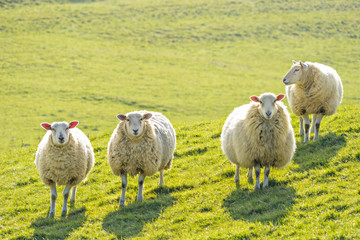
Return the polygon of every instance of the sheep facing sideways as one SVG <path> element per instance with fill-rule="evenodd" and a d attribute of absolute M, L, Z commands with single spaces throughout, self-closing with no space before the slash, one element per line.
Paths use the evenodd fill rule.
<path fill-rule="evenodd" d="M 143 201 L 143 185 L 145 177 L 154 175 L 158 170 L 160 173 L 160 185 L 164 184 L 163 174 L 164 170 L 170 169 L 174 155 L 173 155 L 176 145 L 176 133 L 171 123 L 166 117 L 159 113 L 155 112 L 137 111 L 128 113 L 116 115 L 120 122 L 115 129 L 108 144 L 108 162 L 114 174 L 121 177 L 122 181 L 122 191 L 119 203 L 121 207 L 125 205 L 125 195 L 127 184 L 127 175 L 134 176 L 139 174 L 138 183 L 138 190 L 137 201 Z"/>
<path fill-rule="evenodd" d="M 335 113 L 342 100 L 343 94 L 343 88 L 341 79 L 335 70 L 332 68 L 323 64 L 307 62 L 297 62 L 293 60 L 293 65 L 283 79 L 283 82 L 286 86 L 286 91 L 288 98 L 290 108 L 295 115 L 299 116 L 300 124 L 300 136 L 304 136 L 304 121 L 305 123 L 305 131 L 304 142 L 309 142 L 309 131 L 310 125 L 309 114 L 313 114 L 311 129 L 311 132 L 315 132 L 314 139 L 318 139 L 321 120 L 326 115 L 331 115 Z"/>
<path fill-rule="evenodd" d="M 268 187 L 268 178 L 271 167 L 282 168 L 289 164 L 294 154 L 296 148 L 295 139 L 288 111 L 281 101 L 285 96 L 281 94 L 277 96 L 271 93 L 263 93 L 260 97 L 252 96 L 250 98 L 253 102 L 238 107 L 229 115 L 224 124 L 221 136 L 222 150 L 229 161 L 236 165 L 235 178 L 235 182 L 239 183 L 240 173 L 239 167 L 250 168 L 247 174 L 248 178 L 252 178 L 252 170 L 255 166 L 256 183 L 255 190 L 260 189 L 260 179 L 261 167 L 265 167 L 264 176 L 263 188 Z"/>
<path fill-rule="evenodd" d="M 87 176 L 94 164 L 94 156 L 93 149 L 89 140 L 85 134 L 80 129 L 75 128 L 79 122 L 77 121 L 73 121 L 69 123 L 63 122 L 55 122 L 50 125 L 49 123 L 42 123 L 41 125 L 47 132 L 40 143 L 36 152 L 35 161 L 36 166 L 39 171 L 41 180 L 45 185 L 49 186 L 51 191 L 50 210 L 49 217 L 54 217 L 55 213 L 55 204 L 57 196 L 56 185 L 66 185 L 63 194 L 64 199 L 62 211 L 63 217 L 67 212 L 67 202 L 70 190 L 72 189 L 71 193 L 70 202 L 74 203 L 75 201 L 77 185 L 82 181 L 86 180 Z"/>

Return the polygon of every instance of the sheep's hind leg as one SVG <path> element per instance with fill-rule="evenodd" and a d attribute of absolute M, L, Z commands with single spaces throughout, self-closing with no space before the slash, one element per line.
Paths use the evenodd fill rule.
<path fill-rule="evenodd" d="M 71 190 L 71 186 L 67 185 L 66 186 L 63 193 L 64 200 L 63 205 L 62 212 L 62 216 L 66 216 L 67 212 L 67 203 L 70 191 Z"/>
<path fill-rule="evenodd" d="M 138 190 L 137 201 L 142 201 L 143 199 L 143 188 L 145 176 L 142 174 L 139 175 L 138 184 Z"/>
<path fill-rule="evenodd" d="M 309 141 L 309 137 L 310 123 L 309 115 L 304 115 L 303 118 L 304 118 L 305 126 L 305 132 L 304 143 Z"/>
<path fill-rule="evenodd" d="M 159 185 L 161 186 L 164 185 L 164 170 L 160 170 L 159 179 L 160 177 L 159 181 Z"/>
<path fill-rule="evenodd" d="M 70 203 L 73 204 L 75 203 L 76 197 L 77 186 L 74 186 L 71 191 Z"/>
<path fill-rule="evenodd" d="M 253 169 L 251 166 L 248 170 L 247 175 L 247 177 L 249 180 L 253 178 Z"/>
<path fill-rule="evenodd" d="M 238 165 L 236 165 L 235 176 L 234 177 L 234 181 L 235 183 L 239 183 L 240 175 L 240 170 Z"/>
<path fill-rule="evenodd" d="M 125 204 L 125 194 L 127 186 L 127 174 L 121 174 L 122 184 L 122 190 L 121 197 L 119 203 L 120 206 L 124 206 Z"/>
<path fill-rule="evenodd" d="M 255 190 L 259 190 L 260 188 L 260 177 L 261 169 L 259 164 L 258 163 L 255 167 L 255 173 L 256 177 Z"/>
<path fill-rule="evenodd" d="M 315 126 L 315 134 L 313 139 L 315 140 L 316 139 L 319 137 L 319 132 L 320 126 L 321 120 L 322 122 L 323 115 L 319 115 L 318 113 L 316 120 L 316 122 L 314 122 Z"/>
<path fill-rule="evenodd" d="M 49 217 L 52 218 L 54 217 L 55 213 L 55 209 L 57 196 L 56 183 L 52 183 L 54 184 L 50 185 L 51 194 L 50 205 L 50 210 Z"/>
<path fill-rule="evenodd" d="M 268 166 L 265 166 L 264 175 L 264 179 L 263 188 L 267 187 L 268 185 L 268 177 L 270 173 L 270 165 L 266 165 Z"/>
<path fill-rule="evenodd" d="M 299 119 L 300 127 L 300 131 L 299 132 L 300 136 L 303 136 L 304 134 L 304 132 L 303 119 L 300 115 Z"/>

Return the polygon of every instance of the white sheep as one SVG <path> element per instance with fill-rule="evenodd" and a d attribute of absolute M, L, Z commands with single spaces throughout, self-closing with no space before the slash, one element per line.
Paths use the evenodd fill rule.
<path fill-rule="evenodd" d="M 116 115 L 120 122 L 115 129 L 108 144 L 108 162 L 114 174 L 121 177 L 122 181 L 122 194 L 119 202 L 121 207 L 125 205 L 125 195 L 127 184 L 127 174 L 134 176 L 139 174 L 138 183 L 138 190 L 137 201 L 143 201 L 143 185 L 145 177 L 153 175 L 158 171 L 160 172 L 160 185 L 164 184 L 163 174 L 164 170 L 170 169 L 174 155 L 173 154 L 176 146 L 176 134 L 172 125 L 168 119 L 160 113 L 143 111 L 129 112 L 131 113 Z"/>
<path fill-rule="evenodd" d="M 79 122 L 77 121 L 73 121 L 69 123 L 63 122 L 55 122 L 50 125 L 49 123 L 42 123 L 41 125 L 47 132 L 40 143 L 37 150 L 35 160 L 36 167 L 39 171 L 41 179 L 45 185 L 49 186 L 51 191 L 50 212 L 49 217 L 54 217 L 55 213 L 55 204 L 57 196 L 56 185 L 66 185 L 63 194 L 64 199 L 62 211 L 63 217 L 67 212 L 67 202 L 70 190 L 72 188 L 70 200 L 71 204 L 75 202 L 77 185 L 86 179 L 88 174 L 94 165 L 94 156 L 93 149 L 89 140 L 85 134 L 80 129 L 75 128 Z"/>
<path fill-rule="evenodd" d="M 260 189 L 260 177 L 261 167 L 265 166 L 263 188 L 268 187 L 268 178 L 270 171 L 270 167 L 283 168 L 289 164 L 294 154 L 296 146 L 295 139 L 288 111 L 281 101 L 285 96 L 281 94 L 277 96 L 271 93 L 263 93 L 260 97 L 252 96 L 249 98 L 254 102 L 237 107 L 228 117 L 223 127 L 221 137 L 222 149 L 229 161 L 236 165 L 235 178 L 235 183 L 239 182 L 239 167 L 249 168 L 248 174 L 248 178 L 252 178 L 252 168 L 255 167 L 256 181 L 255 190 Z"/>
<path fill-rule="evenodd" d="M 283 79 L 283 81 L 286 86 L 286 91 L 290 107 L 293 113 L 299 117 L 300 121 L 300 136 L 304 136 L 304 131 L 303 122 L 305 122 L 305 133 L 304 142 L 309 142 L 309 131 L 310 125 L 309 114 L 313 114 L 311 132 L 315 132 L 314 139 L 318 139 L 321 120 L 326 115 L 331 115 L 335 113 L 342 100 L 343 94 L 343 88 L 341 79 L 335 70 L 332 68 L 323 64 L 307 62 L 297 62 L 293 60 L 293 65 Z"/>

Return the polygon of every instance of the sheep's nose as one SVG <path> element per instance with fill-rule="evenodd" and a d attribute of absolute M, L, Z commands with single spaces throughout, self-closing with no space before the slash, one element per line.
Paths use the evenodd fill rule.
<path fill-rule="evenodd" d="M 268 111 L 267 113 L 266 111 L 266 116 L 270 117 L 272 113 Z"/>
<path fill-rule="evenodd" d="M 64 142 L 64 137 L 62 136 L 60 136 L 59 139 L 60 142 Z"/>
<path fill-rule="evenodd" d="M 138 133 L 138 129 L 133 129 L 134 135 L 137 135 Z"/>
<path fill-rule="evenodd" d="M 286 83 L 286 78 L 283 78 L 283 83 Z"/>

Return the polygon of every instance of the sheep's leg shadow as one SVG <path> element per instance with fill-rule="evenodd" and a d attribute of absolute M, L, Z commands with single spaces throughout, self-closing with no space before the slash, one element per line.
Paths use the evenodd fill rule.
<path fill-rule="evenodd" d="M 50 203 L 50 210 L 49 217 L 52 218 L 55 216 L 55 209 L 57 196 L 56 183 L 52 183 L 54 184 L 50 185 L 51 194 Z"/>
<path fill-rule="evenodd" d="M 315 123 L 315 134 L 313 139 L 315 140 L 316 139 L 319 137 L 319 132 L 320 126 L 323 116 L 323 115 L 318 114 L 316 118 L 316 121 L 314 121 L 313 126 Z"/>
<path fill-rule="evenodd" d="M 60 215 L 65 216 L 66 216 L 67 212 L 67 204 L 70 191 L 72 187 L 68 185 L 66 185 L 66 186 L 63 193 L 64 201 L 63 203 L 62 214 Z"/>
<path fill-rule="evenodd" d="M 260 177 L 261 169 L 260 164 L 257 164 L 255 167 L 255 172 L 256 178 L 255 189 L 256 191 L 260 189 Z"/>
<path fill-rule="evenodd" d="M 121 196 L 119 201 L 119 205 L 120 207 L 125 205 L 125 196 L 127 185 L 127 174 L 121 174 L 122 184 L 122 191 Z"/>
<path fill-rule="evenodd" d="M 138 184 L 138 190 L 137 201 L 142 201 L 143 199 L 143 193 L 144 183 L 145 177 L 142 173 L 139 175 Z"/>

